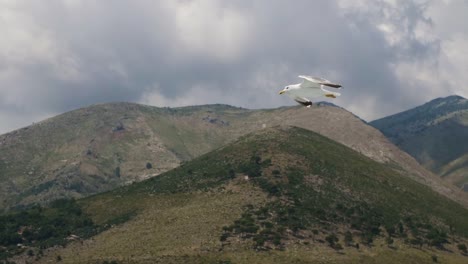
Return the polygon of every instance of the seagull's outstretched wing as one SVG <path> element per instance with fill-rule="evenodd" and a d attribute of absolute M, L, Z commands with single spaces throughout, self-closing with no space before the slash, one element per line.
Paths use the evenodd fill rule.
<path fill-rule="evenodd" d="M 299 75 L 298 77 L 303 79 L 303 84 L 302 82 L 301 86 L 309 88 L 321 88 L 321 84 L 322 85 L 334 88 L 341 88 L 342 86 L 338 84 L 333 83 L 325 79 L 317 77 L 306 76 L 304 75 Z"/>

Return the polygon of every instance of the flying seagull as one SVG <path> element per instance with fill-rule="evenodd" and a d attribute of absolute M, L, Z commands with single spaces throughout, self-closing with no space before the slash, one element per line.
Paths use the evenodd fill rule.
<path fill-rule="evenodd" d="M 341 85 L 333 83 L 323 78 L 301 75 L 297 76 L 303 79 L 303 82 L 299 84 L 292 84 L 287 86 L 279 92 L 280 95 L 285 93 L 294 100 L 300 104 L 309 107 L 312 105 L 310 98 L 314 98 L 324 96 L 331 98 L 335 98 L 341 95 L 339 93 L 330 91 L 324 88 L 327 87 L 341 89 Z"/>

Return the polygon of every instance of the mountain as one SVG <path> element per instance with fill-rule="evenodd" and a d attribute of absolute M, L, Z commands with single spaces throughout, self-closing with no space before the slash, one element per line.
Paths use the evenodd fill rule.
<path fill-rule="evenodd" d="M 232 143 L 187 162 L 177 168 L 147 180 L 74 202 L 62 202 L 51 209 L 37 208 L 0 219 L 6 223 L 0 227 L 8 235 L 17 236 L 16 227 L 22 230 L 24 256 L 12 260 L 26 262 L 36 258 L 39 263 L 62 261 L 66 263 L 431 263 L 466 263 L 464 252 L 468 235 L 467 209 L 393 169 L 392 165 L 379 163 L 343 145 L 311 131 L 295 127 L 275 127 L 262 130 L 241 137 Z M 39 251 L 39 246 L 65 243 L 63 236 L 77 240 L 65 246 Z M 81 239 L 85 226 L 95 229 L 91 239 Z M 78 224 L 67 218 L 73 212 L 83 218 Z M 42 234 L 48 225 L 54 227 L 57 232 Z M 41 222 L 32 219 L 31 214 L 44 216 Z M 12 251 L 21 250 L 14 244 L 4 247 Z"/>
<path fill-rule="evenodd" d="M 418 107 L 387 117 L 369 123 L 387 136 L 395 144 L 418 160 L 423 166 L 460 187 L 464 185 L 468 185 L 468 100 L 459 96 L 451 96 L 444 98 L 438 98 Z"/>
<path fill-rule="evenodd" d="M 273 109 L 250 110 L 224 105 L 210 105 L 173 108 L 161 108 L 129 103 L 111 103 L 92 106 L 72 111 L 13 132 L 0 136 L 0 208 L 9 208 L 36 203 L 44 203 L 63 197 L 82 197 L 155 176 L 176 167 L 185 162 L 231 142 L 248 133 L 277 125 L 293 125 L 317 132 L 343 144 L 379 162 L 393 164 L 395 169 L 408 172 L 404 174 L 422 182 L 441 193 L 468 205 L 467 198 L 459 193 L 437 177 L 420 166 L 415 160 L 392 144 L 378 131 L 344 109 L 326 105 L 316 105 L 311 108 L 297 107 L 285 107 Z"/>

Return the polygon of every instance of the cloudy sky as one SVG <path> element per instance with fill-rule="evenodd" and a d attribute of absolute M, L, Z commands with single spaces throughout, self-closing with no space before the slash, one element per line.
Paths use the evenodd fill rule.
<path fill-rule="evenodd" d="M 277 94 L 287 84 L 299 82 L 298 74 L 316 75 L 343 84 L 342 96 L 333 102 L 353 112 L 365 120 L 370 120 L 410 108 L 437 97 L 455 94 L 468 97 L 468 1 L 460 0 L 409 1 L 405 0 L 294 0 L 253 0 L 249 1 L 195 0 L 107 0 L 95 1 L 87 0 L 38 1 L 0 0 L 0 133 L 4 133 L 60 113 L 92 104 L 115 101 L 128 101 L 160 106 L 177 106 L 214 103 L 223 103 L 250 108 L 267 108 L 293 104 L 289 98 Z"/>

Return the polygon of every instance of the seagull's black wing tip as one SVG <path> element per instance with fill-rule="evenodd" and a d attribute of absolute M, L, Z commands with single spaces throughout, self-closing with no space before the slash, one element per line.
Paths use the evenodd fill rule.
<path fill-rule="evenodd" d="M 303 101 L 295 100 L 296 102 L 302 105 L 308 107 L 306 106 L 311 106 L 313 103 L 310 101 Z"/>

